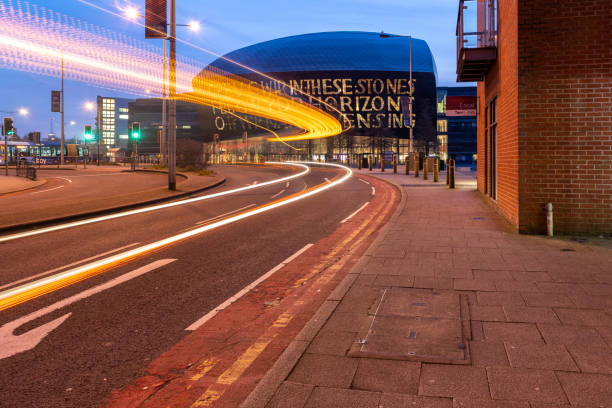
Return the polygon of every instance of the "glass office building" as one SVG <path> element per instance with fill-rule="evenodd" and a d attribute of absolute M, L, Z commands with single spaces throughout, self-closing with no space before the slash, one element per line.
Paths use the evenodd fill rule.
<path fill-rule="evenodd" d="M 475 167 L 477 158 L 477 123 L 476 119 L 477 87 L 437 87 L 437 133 L 440 157 L 444 160 L 450 158 L 456 160 L 456 166 L 465 167 Z"/>

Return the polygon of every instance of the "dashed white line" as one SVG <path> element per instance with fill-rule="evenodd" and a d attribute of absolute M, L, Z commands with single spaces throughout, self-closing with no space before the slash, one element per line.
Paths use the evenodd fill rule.
<path fill-rule="evenodd" d="M 365 204 L 360 207 L 360 208 L 344 219 L 340 222 L 341 224 L 346 222 L 352 218 L 356 215 L 367 206 L 370 202 L 366 202 Z"/>
<path fill-rule="evenodd" d="M 376 191 L 374 186 L 372 186 L 372 195 L 376 195 L 375 194 Z"/>
<path fill-rule="evenodd" d="M 39 191 L 31 193 L 32 194 L 37 194 L 50 191 L 58 189 L 65 187 L 63 186 L 64 185 L 53 188 L 41 191 Z"/>
<path fill-rule="evenodd" d="M 255 204 L 250 204 L 246 206 L 233 211 L 228 212 L 215 217 L 197 222 L 196 225 L 198 225 L 222 218 L 222 217 L 233 214 L 245 209 L 255 206 Z"/>
<path fill-rule="evenodd" d="M 186 330 L 192 331 L 197 329 L 203 325 L 217 314 L 239 299 L 259 284 L 264 281 L 289 263 L 315 244 L 309 243 L 275 267 L 250 284 L 228 299 L 208 313 L 185 329 Z"/>
<path fill-rule="evenodd" d="M 70 183 L 74 182 L 70 179 L 62 177 L 57 177 L 58 178 L 69 182 Z"/>
<path fill-rule="evenodd" d="M 288 188 L 289 188 L 290 184 L 290 182 L 286 182 L 285 187 Z"/>
<path fill-rule="evenodd" d="M 285 189 L 282 190 L 272 196 L 271 197 L 271 198 L 275 198 L 277 197 L 286 191 Z"/>
<path fill-rule="evenodd" d="M 362 179 L 358 178 L 358 180 L 368 185 L 370 185 L 370 183 Z"/>
<path fill-rule="evenodd" d="M 136 242 L 131 244 L 118 248 L 87 258 L 78 261 L 44 272 L 31 276 L 0 286 L 0 290 L 9 287 L 28 281 L 51 274 L 64 269 L 102 257 L 134 246 L 140 244 L 140 242 Z"/>

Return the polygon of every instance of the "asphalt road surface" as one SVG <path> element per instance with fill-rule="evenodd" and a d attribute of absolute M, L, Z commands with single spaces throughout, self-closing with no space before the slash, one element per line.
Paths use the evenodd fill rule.
<path fill-rule="evenodd" d="M 342 220 L 371 199 L 372 189 L 354 177 L 344 183 L 308 198 L 212 230 L 138 257 L 95 276 L 10 308 L 0 311 L 0 407 L 98 407 L 113 389 L 120 388 L 142 374 L 147 364 L 189 334 L 185 329 L 215 307 L 307 244 L 315 242 L 333 232 Z M 144 245 L 300 192 L 345 173 L 339 168 L 313 167 L 309 173 L 293 180 L 207 200 L 0 243 L 1 254 L 0 291 L 6 291 L 36 275 L 56 269 L 61 272 L 70 265 Z M 204 193 L 208 194 L 287 176 L 297 170 L 284 167 L 227 167 L 219 170 L 227 179 L 226 185 Z M 56 327 L 37 344 L 36 333 L 56 323 Z M 16 350 L 26 346 L 32 349 L 14 354 Z M 137 276 L 128 279 L 131 271 Z"/>

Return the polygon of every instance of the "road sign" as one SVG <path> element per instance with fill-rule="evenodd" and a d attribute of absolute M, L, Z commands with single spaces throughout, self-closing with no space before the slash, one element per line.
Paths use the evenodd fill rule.
<path fill-rule="evenodd" d="M 59 91 L 51 91 L 51 112 L 59 112 L 61 111 L 60 107 L 61 101 L 61 92 Z"/>
<path fill-rule="evenodd" d="M 167 34 L 167 0 L 146 0 L 145 9 L 145 38 L 151 39 L 160 38 L 166 38 Z"/>

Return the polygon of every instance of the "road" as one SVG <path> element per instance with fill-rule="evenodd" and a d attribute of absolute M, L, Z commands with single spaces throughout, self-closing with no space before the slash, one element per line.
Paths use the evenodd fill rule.
<path fill-rule="evenodd" d="M 243 219 L 145 254 L 97 275 L 34 299 L 0 311 L 0 341 L 23 345 L 27 336 L 46 324 L 55 321 L 59 325 L 30 350 L 13 355 L 11 347 L 4 345 L 6 357 L 0 360 L 0 407 L 79 407 L 98 406 L 110 393 L 142 374 L 145 365 L 190 333 L 185 329 L 220 304 L 303 247 L 332 233 L 344 219 L 368 202 L 372 194 L 371 188 L 354 177 L 344 183 L 308 198 Z M 254 209 L 261 205 L 282 199 L 343 175 L 345 171 L 335 168 L 312 167 L 308 174 L 295 179 L 216 198 L 4 242 L 0 246 L 4 255 L 0 280 L 0 292 L 12 289 L 19 283 L 43 272 L 61 268 L 101 254 L 115 254 Z M 225 185 L 205 194 L 210 194 L 283 177 L 297 171 L 285 167 L 223 168 L 227 181 Z M 125 275 L 133 271 L 140 275 L 128 280 Z M 24 334 L 22 340 L 11 337 Z"/>

